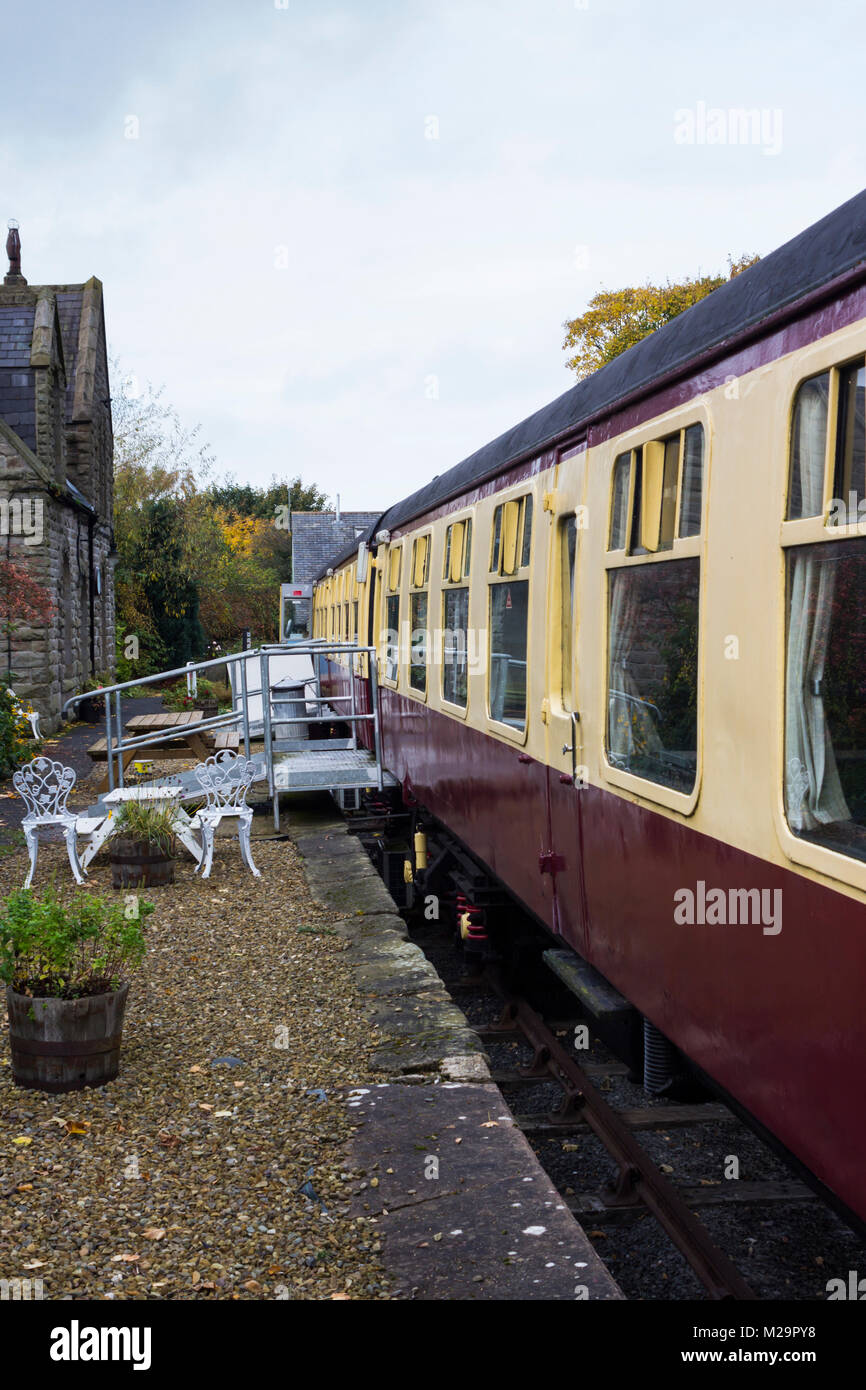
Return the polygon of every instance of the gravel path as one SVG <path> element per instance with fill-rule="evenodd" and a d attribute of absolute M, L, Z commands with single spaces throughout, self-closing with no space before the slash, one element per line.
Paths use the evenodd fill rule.
<path fill-rule="evenodd" d="M 147 923 L 148 955 L 130 990 L 119 1078 L 106 1088 L 57 1096 L 22 1090 L 12 1084 L 7 1038 L 0 1049 L 0 1277 L 42 1277 L 47 1299 L 271 1299 L 388 1298 L 387 1280 L 378 1261 L 375 1229 L 365 1217 L 350 1218 L 342 1149 L 352 1130 L 335 1092 L 374 1080 L 366 1062 L 377 1041 L 362 1018 L 348 968 L 340 959 L 346 945 L 309 895 L 298 855 L 291 843 L 256 839 L 254 853 L 263 876 L 256 881 L 241 865 L 236 839 L 218 840 L 210 881 L 194 879 L 191 859 L 179 860 L 175 885 L 148 893 L 157 909 Z M 42 846 L 35 887 L 54 879 L 63 894 L 76 892 L 61 845 Z M 0 861 L 0 894 L 20 885 L 27 867 L 24 852 L 9 847 Z M 109 867 L 100 855 L 91 867 L 87 889 L 111 895 Z"/>

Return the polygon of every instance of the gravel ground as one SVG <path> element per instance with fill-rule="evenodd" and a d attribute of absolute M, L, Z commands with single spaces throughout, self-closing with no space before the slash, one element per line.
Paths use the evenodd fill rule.
<path fill-rule="evenodd" d="M 130 989 L 119 1078 L 107 1087 L 55 1097 L 13 1086 L 6 1039 L 0 1059 L 0 1277 L 42 1277 L 46 1299 L 374 1299 L 391 1297 L 379 1260 L 376 1233 L 367 1218 L 350 1218 L 343 1148 L 352 1131 L 338 1092 L 376 1079 L 366 1062 L 377 1040 L 360 1014 L 341 939 L 310 898 L 298 855 L 290 843 L 255 839 L 254 854 L 263 877 L 255 880 L 241 865 L 236 839 L 218 840 L 211 879 L 200 883 L 187 856 L 178 861 L 176 884 L 148 892 L 157 909 L 147 923 L 148 954 Z M 42 844 L 35 888 L 53 879 L 63 895 L 76 892 L 62 845 Z M 0 860 L 0 894 L 21 885 L 27 855 L 8 844 Z M 87 890 L 110 894 L 110 868 L 100 855 L 91 866 Z"/>

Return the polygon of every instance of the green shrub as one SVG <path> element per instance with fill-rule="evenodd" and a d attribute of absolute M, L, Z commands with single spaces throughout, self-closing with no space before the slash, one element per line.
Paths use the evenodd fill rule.
<path fill-rule="evenodd" d="M 145 800 L 130 800 L 122 803 L 116 815 L 112 817 L 111 838 L 122 837 L 151 844 L 159 849 L 163 854 L 174 855 L 176 848 L 174 827 L 175 815 L 172 807 Z"/>
<path fill-rule="evenodd" d="M 138 901 L 134 918 L 127 915 L 123 902 L 109 903 L 91 894 L 78 894 L 68 903 L 63 903 L 51 888 L 38 897 L 31 889 L 17 889 L 4 900 L 0 920 L 0 978 L 16 992 L 39 998 L 76 999 L 116 990 L 141 963 L 145 950 L 143 921 L 154 909 L 153 903 Z"/>

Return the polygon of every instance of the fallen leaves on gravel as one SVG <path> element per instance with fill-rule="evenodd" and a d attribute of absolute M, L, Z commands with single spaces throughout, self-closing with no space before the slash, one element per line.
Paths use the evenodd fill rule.
<path fill-rule="evenodd" d="M 14 1185 L 0 1208 L 0 1271 L 40 1270 L 46 1299 L 388 1299 L 389 1284 L 374 1249 L 378 1229 L 371 1217 L 352 1215 L 345 1146 L 352 1130 L 341 1093 L 378 1080 L 367 1062 L 378 1040 L 363 1018 L 340 938 L 327 934 L 332 920 L 309 896 L 299 856 L 291 843 L 257 839 L 254 854 L 263 876 L 256 880 L 241 866 L 236 837 L 217 840 L 212 877 L 202 883 L 186 856 L 178 862 L 176 884 L 148 892 L 157 909 L 147 922 L 148 954 L 129 990 L 119 1078 L 105 1088 L 58 1096 L 15 1088 L 8 1065 L 0 1066 L 0 1156 Z M 75 894 L 63 845 L 48 841 L 41 847 L 36 889 L 54 877 L 63 897 Z M 0 895 L 20 886 L 27 866 L 22 848 L 0 859 Z M 85 890 L 112 897 L 109 866 L 100 855 L 91 865 Z M 316 935 L 298 932 L 299 924 L 318 927 Z M 8 1034 L 0 1048 L 8 1061 Z"/>

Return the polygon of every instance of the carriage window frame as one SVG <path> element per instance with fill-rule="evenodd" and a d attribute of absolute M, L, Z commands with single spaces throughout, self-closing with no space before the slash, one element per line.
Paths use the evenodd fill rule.
<path fill-rule="evenodd" d="M 488 631 L 485 688 L 485 716 L 490 729 L 516 743 L 524 744 L 527 740 L 531 713 L 531 684 L 529 680 L 529 654 L 531 649 L 532 575 L 534 495 L 532 490 L 526 488 L 496 503 L 491 524 L 491 539 L 487 580 L 486 614 Z M 494 591 L 501 586 L 526 585 L 525 668 L 523 722 L 521 727 L 494 716 L 492 705 L 492 690 L 493 666 L 490 649 L 493 638 L 493 615 Z M 515 503 L 518 507 L 514 539 L 514 570 L 505 570 L 509 516 L 506 509 Z"/>
<path fill-rule="evenodd" d="M 798 835 L 789 820 L 787 779 L 790 749 L 787 740 L 787 697 L 790 630 L 790 591 L 793 563 L 798 551 L 809 547 L 814 554 L 822 543 L 840 553 L 842 544 L 866 537 L 866 508 L 852 510 L 847 497 L 838 497 L 840 425 L 845 403 L 840 389 L 843 375 L 866 364 L 866 355 L 863 351 L 829 359 L 826 349 L 814 352 L 812 366 L 791 380 L 787 425 L 784 486 L 782 497 L 780 592 L 781 631 L 777 707 L 780 713 L 774 816 L 781 845 L 788 859 L 847 885 L 866 891 L 866 861 L 845 853 L 839 846 Z M 827 388 L 821 511 L 790 517 L 793 486 L 795 433 L 799 400 L 802 390 L 826 376 Z"/>
<path fill-rule="evenodd" d="M 408 649 L 405 653 L 405 688 L 412 698 L 422 701 L 428 700 L 430 685 L 430 589 L 432 565 L 433 536 L 430 529 L 414 536 L 410 553 L 411 563 L 409 567 L 408 584 L 409 621 L 410 625 Z M 423 629 L 416 626 L 416 607 L 423 598 L 425 614 Z M 413 638 L 416 630 L 422 630 L 427 634 L 422 644 L 414 645 Z M 415 683 L 415 672 L 423 669 L 424 677 L 423 687 Z M 412 660 L 416 653 L 420 655 L 421 660 Z"/>
<path fill-rule="evenodd" d="M 400 624 L 402 613 L 402 576 L 403 542 L 389 547 L 387 554 L 387 566 L 380 571 L 382 579 L 382 616 L 383 632 L 381 670 L 382 679 L 392 688 L 398 688 L 400 679 Z M 393 642 L 388 639 L 391 633 L 396 634 Z M 392 621 L 392 614 L 396 614 L 396 619 Z"/>
<path fill-rule="evenodd" d="M 455 517 L 446 527 L 442 568 L 441 591 L 439 605 L 441 617 L 441 673 L 439 681 L 439 696 L 445 713 L 463 719 L 467 718 L 470 700 L 470 688 L 468 662 L 468 637 L 471 596 L 471 578 L 472 514 Z M 466 686 L 466 698 L 463 704 L 451 699 L 446 692 L 446 673 L 449 651 L 446 651 L 444 633 L 452 630 L 445 615 L 450 595 L 464 590 L 466 594 L 466 626 L 467 662 L 465 682 Z M 455 564 L 454 545 L 459 548 L 459 562 Z M 459 568 L 459 575 L 452 577 L 452 571 Z"/>
<path fill-rule="evenodd" d="M 629 440 L 618 442 L 611 454 L 607 500 L 608 509 L 603 562 L 605 574 L 603 641 L 605 679 L 600 683 L 601 701 L 599 712 L 602 774 L 609 784 L 631 791 L 643 799 L 687 815 L 693 814 L 699 799 L 703 774 L 704 602 L 705 569 L 704 554 L 711 454 L 711 433 L 706 409 L 675 417 L 662 429 L 656 421 Z M 624 569 L 668 564 L 692 558 L 698 561 L 695 776 L 691 789 L 686 792 L 614 764 L 609 752 L 611 601 L 614 575 Z M 664 483 L 664 446 L 679 435 L 676 499 L 673 504 L 674 527 L 668 548 L 648 549 L 641 544 L 641 508 L 644 478 L 644 450 L 656 448 L 655 464 Z M 696 425 L 702 429 L 700 530 L 683 535 L 683 487 L 687 457 L 686 432 Z M 620 485 L 620 499 L 624 499 L 619 537 L 614 535 L 617 481 Z M 659 526 L 661 532 L 664 486 L 659 496 Z M 625 488 L 621 484 L 626 459 Z"/>

